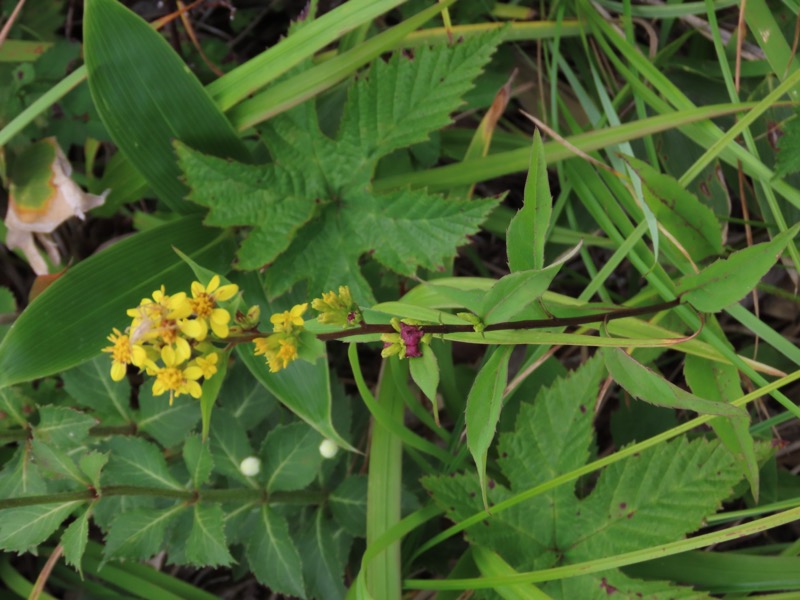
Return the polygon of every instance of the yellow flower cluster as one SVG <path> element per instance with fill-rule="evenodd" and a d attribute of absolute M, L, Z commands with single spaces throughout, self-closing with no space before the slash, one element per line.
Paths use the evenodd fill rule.
<path fill-rule="evenodd" d="M 270 371 L 274 373 L 286 368 L 291 362 L 298 358 L 299 335 L 304 330 L 304 320 L 302 316 L 308 308 L 308 302 L 300 305 L 296 305 L 290 310 L 272 315 L 270 321 L 273 326 L 273 333 L 267 337 L 260 337 L 253 340 L 255 347 L 254 355 L 265 355 Z"/>
<path fill-rule="evenodd" d="M 317 319 L 320 323 L 336 325 L 346 328 L 358 326 L 364 321 L 359 306 L 354 302 L 348 286 L 340 286 L 338 294 L 332 291 L 326 293 L 322 293 L 322 298 L 312 300 L 312 308 L 320 313 Z"/>
<path fill-rule="evenodd" d="M 199 399 L 202 393 L 200 379 L 208 379 L 216 373 L 219 355 L 211 341 L 225 340 L 229 333 L 230 312 L 217 304 L 231 299 L 238 293 L 238 286 L 231 284 L 220 286 L 220 278 L 216 274 L 205 286 L 196 280 L 191 287 L 191 297 L 183 292 L 167 296 L 164 286 L 152 293 L 152 298 L 143 298 L 138 306 L 126 312 L 133 320 L 123 334 L 116 328 L 108 338 L 112 345 L 102 349 L 112 355 L 111 377 L 116 382 L 124 378 L 128 365 L 134 365 L 154 377 L 153 394 L 160 395 L 169 392 L 171 402 L 183 393 Z M 213 335 L 209 338 L 209 328 Z"/>

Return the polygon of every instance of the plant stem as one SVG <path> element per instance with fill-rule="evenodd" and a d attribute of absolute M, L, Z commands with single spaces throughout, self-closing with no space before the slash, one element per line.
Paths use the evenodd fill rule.
<path fill-rule="evenodd" d="M 673 300 L 657 304 L 640 307 L 624 309 L 619 309 L 599 314 L 574 317 L 555 318 L 495 323 L 484 327 L 483 331 L 515 330 L 574 326 L 606 321 L 648 314 L 658 312 L 679 306 L 681 302 L 679 297 Z M 358 335 L 373 334 L 395 333 L 395 329 L 390 325 L 363 324 L 359 327 L 343 331 L 321 334 L 316 337 L 323 341 L 330 341 Z M 474 332 L 474 325 L 423 325 L 419 327 L 424 333 L 441 334 Z"/>

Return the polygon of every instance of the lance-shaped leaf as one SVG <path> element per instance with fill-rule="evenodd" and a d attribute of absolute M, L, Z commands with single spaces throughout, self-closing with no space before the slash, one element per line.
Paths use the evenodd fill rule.
<path fill-rule="evenodd" d="M 259 581 L 273 590 L 283 594 L 305 597 L 305 588 L 302 575 L 302 561 L 294 542 L 290 535 L 286 518 L 267 505 L 263 503 L 250 527 L 251 535 L 246 550 L 247 559 L 254 574 Z"/>
<path fill-rule="evenodd" d="M 642 181 L 644 198 L 658 221 L 688 253 L 694 261 L 699 261 L 707 257 L 722 254 L 722 234 L 720 225 L 712 210 L 703 204 L 672 177 L 660 173 L 652 167 L 641 161 L 631 157 L 625 157 L 629 164 L 636 170 Z"/>
<path fill-rule="evenodd" d="M 502 408 L 503 394 L 507 382 L 508 362 L 514 346 L 506 346 L 497 349 L 481 368 L 468 395 L 466 409 L 466 426 L 467 444 L 476 464 L 484 505 L 488 509 L 486 471 L 486 463 L 489 447 L 493 439 Z"/>
<path fill-rule="evenodd" d="M 200 566 L 226 566 L 235 562 L 227 547 L 224 530 L 225 524 L 224 514 L 221 506 L 217 504 L 196 503 L 194 509 L 194 518 L 192 528 L 185 547 L 186 557 L 190 563 Z"/>
<path fill-rule="evenodd" d="M 747 412 L 742 408 L 723 402 L 705 399 L 683 390 L 641 364 L 620 348 L 603 347 L 602 352 L 606 365 L 612 378 L 630 394 L 644 401 L 659 406 L 689 410 L 702 414 L 710 414 L 742 419 L 749 419 Z"/>
<path fill-rule="evenodd" d="M 544 250 L 547 232 L 550 225 L 552 210 L 552 198 L 547 177 L 545 152 L 538 128 L 534 134 L 527 179 L 524 191 L 523 206 L 515 215 L 509 224 L 506 240 L 509 267 L 512 272 L 542 269 L 544 265 Z"/>
<path fill-rule="evenodd" d="M 67 563 L 72 565 L 82 575 L 82 560 L 88 541 L 89 520 L 92 512 L 92 506 L 89 506 L 66 528 L 60 542 L 63 548 L 64 556 Z"/>
<path fill-rule="evenodd" d="M 171 292 L 187 289 L 192 280 L 191 271 L 172 250 L 173 245 L 204 264 L 221 272 L 227 271 L 232 255 L 232 242 L 227 235 L 202 227 L 198 217 L 188 217 L 127 238 L 76 265 L 54 282 L 27 307 L 0 344 L 0 387 L 51 375 L 73 367 L 99 354 L 101 348 L 108 345 L 106 338 L 114 325 L 124 327 L 129 318 L 124 315 L 126 311 L 163 284 Z"/>
<path fill-rule="evenodd" d="M 774 264 L 787 245 L 791 243 L 800 230 L 800 223 L 790 229 L 774 237 L 771 241 L 758 244 L 731 254 L 727 259 L 720 259 L 698 273 L 684 277 L 677 290 L 682 293 L 682 298 L 701 312 L 717 312 L 738 301 L 753 289 Z"/>
<path fill-rule="evenodd" d="M 115 0 L 89 0 L 86 4 L 84 23 L 84 50 L 90 91 L 99 114 L 114 142 L 143 176 L 162 201 L 175 211 L 184 213 L 196 210 L 195 206 L 185 202 L 186 188 L 179 180 L 180 173 L 172 147 L 172 141 L 177 139 L 206 152 L 243 161 L 249 160 L 249 153 L 230 123 L 211 99 L 198 80 L 161 35 L 137 15 Z"/>
<path fill-rule="evenodd" d="M 69 515 L 73 511 L 85 501 L 81 500 L 68 502 L 41 504 L 7 509 L 0 511 L 0 548 L 7 551 L 26 552 L 30 551 L 48 538 Z"/>

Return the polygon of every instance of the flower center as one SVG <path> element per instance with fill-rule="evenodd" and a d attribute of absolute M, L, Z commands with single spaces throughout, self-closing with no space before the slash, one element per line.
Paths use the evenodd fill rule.
<path fill-rule="evenodd" d="M 190 301 L 193 312 L 197 315 L 198 318 L 205 318 L 210 316 L 215 304 L 215 299 L 206 293 L 202 293 L 198 296 Z"/>
<path fill-rule="evenodd" d="M 161 370 L 157 376 L 157 380 L 163 384 L 165 388 L 176 391 L 180 389 L 184 382 L 183 372 L 179 368 L 170 367 Z"/>

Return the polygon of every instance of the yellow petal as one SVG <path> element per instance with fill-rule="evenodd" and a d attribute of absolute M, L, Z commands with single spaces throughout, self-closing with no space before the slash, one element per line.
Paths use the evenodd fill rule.
<path fill-rule="evenodd" d="M 220 282 L 220 278 L 218 275 L 214 275 L 209 282 L 206 288 L 206 292 L 211 295 L 219 286 Z"/>
<path fill-rule="evenodd" d="M 222 286 L 218 289 L 214 295 L 217 301 L 224 301 L 228 300 L 234 296 L 238 291 L 238 286 L 235 284 L 230 284 Z"/>
<path fill-rule="evenodd" d="M 118 362 L 113 362 L 111 369 L 111 376 L 113 381 L 121 381 L 125 377 L 127 369 L 126 370 L 126 365 Z"/>

